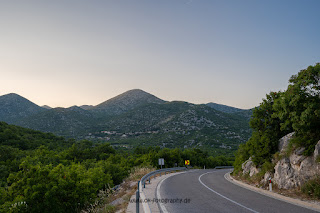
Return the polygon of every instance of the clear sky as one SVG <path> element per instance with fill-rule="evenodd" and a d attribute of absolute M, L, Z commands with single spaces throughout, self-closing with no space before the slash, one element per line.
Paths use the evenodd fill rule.
<path fill-rule="evenodd" d="M 266 93 L 287 88 L 290 76 L 320 61 L 320 1 L 303 0 L 299 1 L 221 0 L 217 1 L 187 0 L 146 0 L 142 1 L 128 0 L 49 0 L 25 0 L 0 1 L 0 95 L 16 92 L 39 105 L 48 105 L 52 107 L 89 104 L 95 105 L 130 89 L 140 88 L 165 100 L 182 100 L 194 103 L 203 103 L 214 102 L 242 108 L 249 108 L 259 105 Z"/>

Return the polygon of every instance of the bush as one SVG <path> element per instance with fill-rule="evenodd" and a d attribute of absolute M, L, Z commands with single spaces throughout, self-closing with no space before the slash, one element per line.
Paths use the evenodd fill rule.
<path fill-rule="evenodd" d="M 265 162 L 271 162 L 273 156 L 278 150 L 279 139 L 290 132 L 295 132 L 294 137 L 291 142 L 292 147 L 305 147 L 304 155 L 312 155 L 315 145 L 320 138 L 320 64 L 318 63 L 314 66 L 310 66 L 306 69 L 300 71 L 297 75 L 293 75 L 289 81 L 289 85 L 286 91 L 282 92 L 270 92 L 259 106 L 254 109 L 252 117 L 250 121 L 250 126 L 253 130 L 252 136 L 246 144 L 240 147 L 236 154 L 236 158 L 234 166 L 236 172 L 241 170 L 241 164 L 251 156 L 254 163 L 260 168 Z"/>
<path fill-rule="evenodd" d="M 315 198 L 320 199 L 320 177 L 316 177 L 315 179 L 310 180 L 303 185 L 301 189 L 303 193 L 304 193 L 310 196 Z"/>

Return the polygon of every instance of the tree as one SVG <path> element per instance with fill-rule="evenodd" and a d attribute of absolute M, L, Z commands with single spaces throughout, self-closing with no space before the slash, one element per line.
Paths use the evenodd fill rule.
<path fill-rule="evenodd" d="M 295 131 L 295 137 L 293 141 L 300 146 L 304 146 L 306 150 L 305 154 L 311 154 L 317 141 L 320 139 L 320 64 L 318 63 L 314 66 L 310 66 L 306 69 L 300 71 L 297 75 L 293 75 L 290 79 L 288 88 L 281 98 L 275 103 L 274 108 L 276 112 L 274 117 L 278 117 L 281 121 L 281 130 L 290 130 Z"/>
<path fill-rule="evenodd" d="M 275 114 L 274 104 L 278 100 L 282 98 L 283 94 L 282 92 L 270 92 L 262 102 L 259 107 L 257 107 L 253 110 L 253 114 L 250 122 L 250 126 L 253 130 L 252 136 L 246 144 L 246 147 L 242 147 L 236 156 L 236 162 L 240 163 L 248 159 L 242 159 L 245 157 L 252 156 L 252 159 L 257 166 L 262 165 L 266 161 L 270 161 L 273 154 L 277 152 L 278 146 L 278 141 L 281 137 L 290 132 L 290 130 L 282 131 L 280 127 L 281 125 L 281 121 Z M 237 165 L 238 167 L 241 165 Z"/>
<path fill-rule="evenodd" d="M 271 158 L 278 150 L 279 139 L 290 132 L 295 132 L 294 137 L 291 141 L 299 146 L 302 146 L 306 148 L 305 154 L 312 154 L 315 145 L 320 138 L 320 65 L 319 63 L 314 66 L 310 66 L 306 69 L 300 71 L 297 75 L 293 75 L 289 81 L 289 85 L 286 91 L 282 92 L 273 92 L 269 93 L 260 105 L 253 110 L 253 114 L 249 124 L 253 130 L 252 136 L 245 145 L 240 146 L 236 154 L 235 164 L 235 171 L 241 171 L 241 165 L 250 155 L 256 165 L 260 166 L 267 162 L 271 162 Z"/>

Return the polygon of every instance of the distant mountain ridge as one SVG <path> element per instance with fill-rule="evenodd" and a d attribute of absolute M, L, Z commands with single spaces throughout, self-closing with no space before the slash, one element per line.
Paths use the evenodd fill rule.
<path fill-rule="evenodd" d="M 6 95 L 0 96 L 0 119 L 1 121 L 5 121 L 10 123 L 15 122 L 20 119 L 45 111 L 46 109 L 43 108 L 37 105 L 23 97 L 19 95 L 14 93 L 11 93 Z"/>
<path fill-rule="evenodd" d="M 245 111 L 243 110 L 245 109 L 241 109 L 229 106 L 224 105 L 211 102 L 209 103 L 206 104 L 206 105 L 219 111 L 221 111 L 227 113 L 233 113 Z"/>
<path fill-rule="evenodd" d="M 165 101 L 160 99 L 153 95 L 142 90 L 138 89 L 133 89 L 119 95 L 93 107 L 89 109 L 91 110 L 107 113 L 109 115 L 118 115 L 133 109 L 139 106 L 141 106 L 145 104 L 154 103 L 160 104 L 165 103 Z"/>
<path fill-rule="evenodd" d="M 252 109 L 241 109 L 225 105 L 215 103 L 211 102 L 207 104 L 206 105 L 214 109 L 219 111 L 236 115 L 242 116 L 250 120 L 252 113 Z"/>
<path fill-rule="evenodd" d="M 63 136 L 70 137 L 74 137 L 85 132 L 88 132 L 93 124 L 93 115 L 92 113 L 77 106 L 71 106 L 73 107 L 65 108 L 58 107 L 50 110 L 43 111 L 37 114 L 32 115 L 14 122 L 14 124 L 24 127 L 42 131 L 45 132 L 51 132 Z"/>
<path fill-rule="evenodd" d="M 85 105 L 79 107 L 75 106 L 67 108 L 59 108 L 46 109 L 37 105 L 18 95 L 12 94 L 0 96 L 0 120 L 13 124 L 29 128 L 46 132 L 51 132 L 62 136 L 80 139 L 101 140 L 112 141 L 128 144 L 127 146 L 131 144 L 147 146 L 178 147 L 184 148 L 197 147 L 205 147 L 212 150 L 226 150 L 230 152 L 237 149 L 238 145 L 246 141 L 251 133 L 248 121 L 251 111 L 238 109 L 213 103 L 200 105 L 178 101 L 167 102 L 151 94 L 135 88 L 95 106 Z"/>
<path fill-rule="evenodd" d="M 83 105 L 79 106 L 79 107 L 85 110 L 88 110 L 94 107 L 93 105 Z"/>
<path fill-rule="evenodd" d="M 47 105 L 44 105 L 40 107 L 47 109 L 51 109 L 53 108 Z"/>

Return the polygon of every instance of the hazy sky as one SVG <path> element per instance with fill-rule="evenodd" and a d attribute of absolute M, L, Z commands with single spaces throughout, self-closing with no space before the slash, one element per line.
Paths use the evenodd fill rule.
<path fill-rule="evenodd" d="M 314 0 L 289 1 L 229 0 L 209 1 L 193 0 L 149 0 L 139 1 L 129 0 L 125 1 L 119 0 L 73 0 L 3 1 L 0 4 L 0 94 L 17 93 L 40 105 L 46 104 L 53 107 L 89 104 L 95 105 L 130 89 L 140 88 L 165 100 L 182 100 L 194 103 L 203 103 L 214 102 L 242 108 L 250 108 L 258 105 L 268 92 L 287 88 L 290 76 L 320 61 L 320 1 Z"/>

